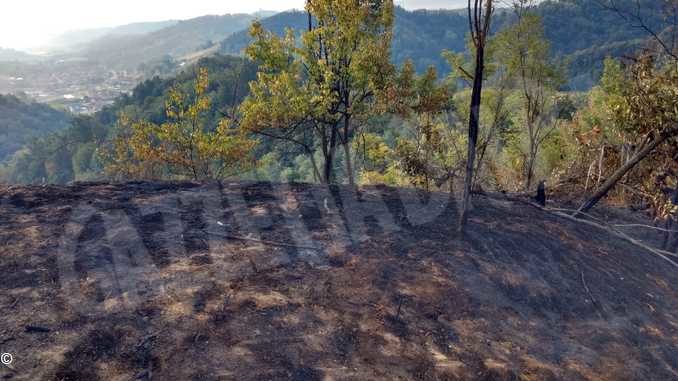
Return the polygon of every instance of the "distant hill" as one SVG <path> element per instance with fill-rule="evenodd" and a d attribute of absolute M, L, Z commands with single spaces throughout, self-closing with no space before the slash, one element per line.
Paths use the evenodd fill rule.
<path fill-rule="evenodd" d="M 643 29 L 635 28 L 611 11 L 605 10 L 593 0 L 547 0 L 540 4 L 536 11 L 543 17 L 546 37 L 550 40 L 553 54 L 570 61 L 569 69 L 570 87 L 579 90 L 586 90 L 596 83 L 602 73 L 604 59 L 609 56 L 620 57 L 636 52 L 646 44 L 649 36 Z M 658 32 L 664 29 L 664 14 L 661 1 L 647 0 L 617 0 L 618 5 L 634 8 L 638 6 L 645 22 Z M 509 21 L 511 17 L 505 17 L 504 22 Z"/>
<path fill-rule="evenodd" d="M 261 20 L 263 27 L 281 36 L 287 28 L 291 28 L 295 30 L 303 30 L 307 27 L 308 23 L 305 12 L 297 11 L 286 11 Z M 248 28 L 246 28 L 231 35 L 220 43 L 220 52 L 227 54 L 241 54 L 249 44 L 251 40 L 249 34 Z"/>
<path fill-rule="evenodd" d="M 62 123 L 48 124 L 57 132 L 36 140 L 31 138 L 39 135 L 28 131 L 41 131 L 39 121 L 49 121 L 50 117 L 41 117 L 44 110 L 36 107 L 32 115 L 41 116 L 37 122 L 30 124 L 26 122 L 14 126 L 10 120 L 22 121 L 32 114 L 17 111 L 5 113 L 6 118 L 0 118 L 0 153 L 4 150 L 9 154 L 23 149 L 27 154 L 18 156 L 17 160 L 5 162 L 5 182 L 14 183 L 39 183 L 46 182 L 63 184 L 74 180 L 95 179 L 102 174 L 96 155 L 96 149 L 102 146 L 108 135 L 112 132 L 120 114 L 124 113 L 133 120 L 145 120 L 160 124 L 166 121 L 165 102 L 168 90 L 174 86 L 188 92 L 193 88 L 197 70 L 192 66 L 186 66 L 176 76 L 168 78 L 155 77 L 138 84 L 130 94 L 123 94 L 112 104 L 92 115 L 82 115 L 75 117 L 66 129 Z M 239 104 L 248 93 L 248 83 L 256 78 L 257 66 L 238 57 L 217 55 L 199 60 L 197 65 L 209 71 L 210 84 L 208 92 L 212 102 L 205 122 L 211 126 L 216 126 L 218 121 L 231 106 Z M 3 156 L 0 154 L 0 183 L 3 181 Z M 3 128 L 6 124 L 10 126 L 11 134 L 7 137 L 3 135 Z M 53 121 L 61 120 L 62 115 L 58 114 L 51 117 Z M 57 111 L 42 105 L 45 110 Z M 22 125 L 35 126 L 30 129 Z M 22 136 L 21 131 L 27 132 Z"/>
<path fill-rule="evenodd" d="M 238 57 L 215 55 L 200 60 L 193 66 L 187 67 L 173 77 L 165 78 L 155 77 L 138 84 L 130 94 L 123 94 L 111 105 L 105 107 L 93 115 L 95 121 L 110 128 L 115 124 L 120 113 L 124 112 L 133 119 L 144 119 L 160 124 L 167 121 L 167 116 L 165 112 L 165 98 L 170 88 L 178 87 L 188 91 L 192 88 L 197 77 L 197 67 L 208 69 L 210 82 L 209 95 L 212 100 L 207 123 L 216 124 L 216 120 L 220 119 L 225 108 L 231 105 L 240 103 L 249 93 L 248 83 L 256 78 L 257 67 L 251 62 Z M 238 91 L 233 91 L 236 86 Z"/>
<path fill-rule="evenodd" d="M 98 61 L 114 68 L 137 69 L 141 64 L 159 60 L 169 56 L 175 58 L 200 50 L 205 49 L 226 38 L 236 32 L 246 29 L 255 18 L 255 16 L 246 14 L 235 14 L 219 16 L 206 16 L 178 22 L 170 26 L 148 33 L 140 35 L 107 35 L 89 43 L 82 49 L 79 54 L 91 60 Z"/>
<path fill-rule="evenodd" d="M 288 27 L 295 30 L 304 30 L 307 26 L 307 17 L 305 12 L 297 11 L 286 11 L 261 20 L 264 27 L 269 30 L 281 36 Z M 220 42 L 220 52 L 227 54 L 241 54 L 251 41 L 247 28 L 237 32 Z"/>
<path fill-rule="evenodd" d="M 47 134 L 65 129 L 70 125 L 70 115 L 43 104 L 34 103 L 25 101 L 15 96 L 7 95 L 0 95 L 0 162 L 4 160 L 19 150 L 33 138 L 43 136 Z"/>
<path fill-rule="evenodd" d="M 239 14 L 216 16 L 205 16 L 183 21 L 169 21 L 132 24 L 124 26 L 75 32 L 63 35 L 57 41 L 70 47 L 70 51 L 59 58 L 91 61 L 107 69 L 128 70 L 141 70 L 150 77 L 159 73 L 156 67 L 162 67 L 165 74 L 175 72 L 182 62 L 193 63 L 198 59 L 218 53 L 227 54 L 240 54 L 250 41 L 247 29 L 253 20 L 261 19 L 264 27 L 281 35 L 288 27 L 300 31 L 307 28 L 307 17 L 303 11 L 290 11 L 279 13 L 261 11 L 254 14 Z M 570 63 L 570 88 L 580 90 L 590 88 L 597 80 L 602 70 L 602 61 L 607 55 L 618 56 L 628 54 L 638 49 L 647 38 L 645 31 L 630 26 L 614 13 L 602 9 L 597 3 L 585 0 L 547 0 L 540 3 L 535 11 L 543 17 L 547 37 L 551 42 L 553 55 Z M 458 52 L 464 50 L 468 27 L 466 12 L 458 10 L 422 10 L 410 11 L 397 7 L 392 53 L 395 64 L 401 64 L 407 59 L 412 59 L 420 72 L 432 65 L 443 74 L 450 69 L 440 53 L 446 49 Z M 650 0 L 639 0 L 645 22 L 661 32 L 662 15 L 661 3 Z M 495 32 L 511 24 L 515 18 L 509 9 L 498 10 L 494 23 Z M 20 52 L 0 50 L 0 60 L 28 60 L 38 58 Z"/>
<path fill-rule="evenodd" d="M 104 37 L 108 36 L 112 37 L 119 36 L 140 35 L 154 32 L 177 24 L 180 21 L 174 20 L 167 21 L 135 23 L 116 27 L 88 29 L 70 31 L 62 34 L 56 37 L 49 42 L 47 48 L 50 50 L 59 50 L 76 48 L 81 45 L 90 43 Z"/>
<path fill-rule="evenodd" d="M 399 7 L 396 10 L 396 21 L 394 29 L 393 50 L 393 60 L 399 64 L 409 58 L 413 59 L 417 69 L 421 71 L 432 65 L 441 71 L 447 71 L 447 65 L 440 55 L 443 49 L 459 51 L 463 49 L 465 36 L 468 29 L 467 19 L 457 11 L 445 10 L 426 10 L 408 11 Z M 273 16 L 262 21 L 265 28 L 280 35 L 288 28 L 300 31 L 307 28 L 307 14 L 300 11 L 288 11 Z M 226 54 L 241 54 L 250 42 L 250 38 L 247 30 L 243 30 L 222 41 L 220 45 L 220 52 Z"/>
<path fill-rule="evenodd" d="M 35 55 L 12 49 L 7 49 L 0 47 L 0 61 L 25 62 L 29 62 L 36 61 L 40 59 L 40 57 Z"/>
<path fill-rule="evenodd" d="M 583 0 L 548 0 L 539 4 L 535 11 L 543 17 L 547 37 L 550 41 L 553 55 L 570 61 L 570 86 L 575 89 L 587 89 L 597 81 L 602 70 L 602 62 L 606 56 L 620 56 L 637 50 L 647 37 L 646 32 L 630 26 L 613 13 L 603 9 L 594 2 Z M 397 7 L 393 43 L 393 61 L 399 65 L 409 58 L 413 60 L 417 69 L 421 71 L 432 65 L 442 72 L 449 72 L 449 67 L 440 54 L 445 49 L 459 52 L 465 48 L 465 40 L 468 33 L 468 22 L 466 14 L 457 10 L 424 10 L 410 11 Z M 278 14 L 262 21 L 265 28 L 281 35 L 288 28 L 302 30 L 307 27 L 306 14 L 297 10 Z M 228 54 L 241 54 L 250 41 L 247 29 L 231 35 L 220 43 L 220 52 Z M 641 0 L 643 16 L 649 24 L 660 28 L 662 13 L 659 1 Z M 513 13 L 507 10 L 498 13 L 494 23 L 496 32 L 515 21 Z"/>

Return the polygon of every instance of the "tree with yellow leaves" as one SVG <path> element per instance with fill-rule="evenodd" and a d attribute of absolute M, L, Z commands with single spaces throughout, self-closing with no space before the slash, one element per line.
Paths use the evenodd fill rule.
<path fill-rule="evenodd" d="M 305 3 L 308 14 L 308 30 L 302 35 L 300 43 L 290 29 L 283 38 L 265 31 L 260 23 L 254 23 L 250 31 L 254 41 L 247 49 L 248 56 L 261 65 L 257 80 L 250 85 L 250 95 L 243 104 L 243 126 L 249 130 L 265 136 L 294 143 L 302 147 L 313 164 L 316 179 L 326 183 L 335 182 L 334 169 L 338 147 L 343 146 L 346 177 L 353 184 L 353 168 L 350 149 L 352 141 L 364 119 L 375 114 L 374 105 L 392 70 L 390 58 L 394 6 L 392 1 L 358 0 L 309 0 Z M 322 155 L 323 163 L 318 165 L 315 158 L 316 151 Z"/>
<path fill-rule="evenodd" d="M 616 78 L 604 78 L 603 84 L 610 93 L 606 103 L 614 125 L 621 127 L 620 131 L 626 138 L 633 139 L 635 149 L 632 155 L 611 175 L 595 191 L 580 207 L 579 212 L 588 212 L 602 199 L 631 171 L 666 144 L 678 140 L 678 66 L 674 60 L 667 63 L 657 62 L 656 55 L 642 55 L 624 71 L 615 71 Z"/>
<path fill-rule="evenodd" d="M 433 182 L 438 188 L 449 181 L 451 190 L 451 181 L 460 169 L 459 165 L 462 160 L 461 150 L 457 143 L 461 140 L 461 136 L 448 121 L 448 114 L 453 108 L 453 85 L 446 82 L 439 82 L 435 68 L 431 67 L 421 76 L 417 76 L 412 61 L 407 61 L 394 81 L 394 85 L 388 93 L 392 109 L 391 111 L 404 118 L 405 134 L 397 140 L 395 155 L 400 167 L 412 184 L 430 190 Z"/>
<path fill-rule="evenodd" d="M 208 126 L 205 122 L 205 117 L 211 106 L 211 100 L 207 92 L 209 85 L 208 69 L 200 68 L 192 93 L 183 92 L 177 87 L 172 88 L 168 93 L 165 105 L 167 121 L 160 125 L 142 120 L 134 122 L 123 116 L 118 123 L 118 133 L 112 144 L 112 148 L 107 153 L 107 170 L 110 176 L 121 178 L 187 178 L 198 181 L 219 179 L 237 174 L 252 167 L 254 161 L 251 154 L 257 142 L 252 139 L 237 126 L 234 118 L 225 118 L 219 121 L 217 126 Z"/>

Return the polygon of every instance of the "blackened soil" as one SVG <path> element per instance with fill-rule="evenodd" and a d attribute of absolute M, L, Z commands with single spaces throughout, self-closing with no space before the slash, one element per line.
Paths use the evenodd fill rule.
<path fill-rule="evenodd" d="M 591 227 L 580 225 L 519 203 L 477 197 L 466 236 L 457 237 L 455 201 L 447 195 L 379 187 L 355 191 L 341 187 L 326 188 L 303 184 L 212 184 L 135 182 L 126 184 L 89 183 L 65 187 L 0 187 L 0 352 L 14 354 L 12 369 L 0 366 L 0 380 L 618 380 L 678 380 L 678 271 L 667 262 Z"/>

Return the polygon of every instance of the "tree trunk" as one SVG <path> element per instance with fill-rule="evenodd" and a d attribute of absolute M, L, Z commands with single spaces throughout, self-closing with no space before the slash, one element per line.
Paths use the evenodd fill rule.
<path fill-rule="evenodd" d="M 525 192 L 531 192 L 534 181 L 535 173 L 535 165 L 537 160 L 537 156 L 539 149 L 539 144 L 538 131 L 541 125 L 534 121 L 530 121 L 528 125 L 529 132 L 530 136 L 529 143 L 529 151 L 526 164 L 525 173 L 526 179 L 525 188 Z"/>
<path fill-rule="evenodd" d="M 485 154 L 486 152 L 487 145 L 482 146 L 484 145 L 481 144 L 481 146 L 477 154 L 477 165 L 474 172 L 474 178 L 472 184 L 472 189 L 478 185 L 478 176 L 482 173 Z"/>
<path fill-rule="evenodd" d="M 528 192 L 531 190 L 532 184 L 534 177 L 534 166 L 536 159 L 536 158 L 533 152 L 531 151 L 529 155 L 526 170 L 526 178 L 525 191 Z"/>
<path fill-rule="evenodd" d="M 307 152 L 308 156 L 313 168 L 314 180 L 317 182 L 322 182 L 322 177 L 318 168 L 317 163 L 315 159 L 314 154 L 311 150 L 307 150 Z"/>
<path fill-rule="evenodd" d="M 329 144 L 329 146 L 325 155 L 325 159 L 323 175 L 323 179 L 325 184 L 331 184 L 333 181 L 333 172 L 334 156 L 336 151 L 337 135 L 337 126 L 333 126 L 332 129 Z"/>
<path fill-rule="evenodd" d="M 348 142 L 344 144 L 344 149 L 346 164 L 346 170 L 349 183 L 350 186 L 355 186 L 355 182 L 353 172 L 352 160 L 351 155 L 350 145 Z"/>
<path fill-rule="evenodd" d="M 354 176 L 353 171 L 352 161 L 350 151 L 351 153 L 350 146 L 350 138 L 349 134 L 350 130 L 350 117 L 345 115 L 344 122 L 344 142 L 343 142 L 345 157 L 346 173 L 350 186 L 355 186 Z"/>
<path fill-rule="evenodd" d="M 666 141 L 671 136 L 668 134 L 661 134 L 655 138 L 642 149 L 638 152 L 625 164 L 616 171 L 609 179 L 605 181 L 591 197 L 583 204 L 575 215 L 575 216 L 582 212 L 584 213 L 590 210 L 613 189 L 618 182 L 639 163 L 651 153 L 660 145 Z"/>
<path fill-rule="evenodd" d="M 472 97 L 471 100 L 469 124 L 469 135 L 467 153 L 467 159 L 466 172 L 459 223 L 459 231 L 463 232 L 467 223 L 474 176 L 473 177 L 479 128 L 479 122 L 482 88 L 484 65 L 484 46 L 481 42 L 477 47 L 477 49 Z"/>
<path fill-rule="evenodd" d="M 596 184 L 596 186 L 599 186 L 602 178 L 603 169 L 603 165 L 605 154 L 605 147 L 606 146 L 602 145 L 600 154 L 599 158 L 598 169 L 598 176 Z"/>

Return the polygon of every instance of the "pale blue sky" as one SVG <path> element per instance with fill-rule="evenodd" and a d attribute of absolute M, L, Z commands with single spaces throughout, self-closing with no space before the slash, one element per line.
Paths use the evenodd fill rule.
<path fill-rule="evenodd" d="M 303 8 L 304 0 L 130 0 L 0 0 L 0 47 L 20 49 L 36 48 L 46 43 L 52 37 L 69 30 L 114 26 L 143 21 L 156 21 L 172 19 L 185 19 L 208 14 L 247 13 L 263 10 L 285 10 L 293 8 Z M 395 2 L 409 9 L 430 8 L 460 8 L 466 4 L 466 0 L 401 0 Z"/>

